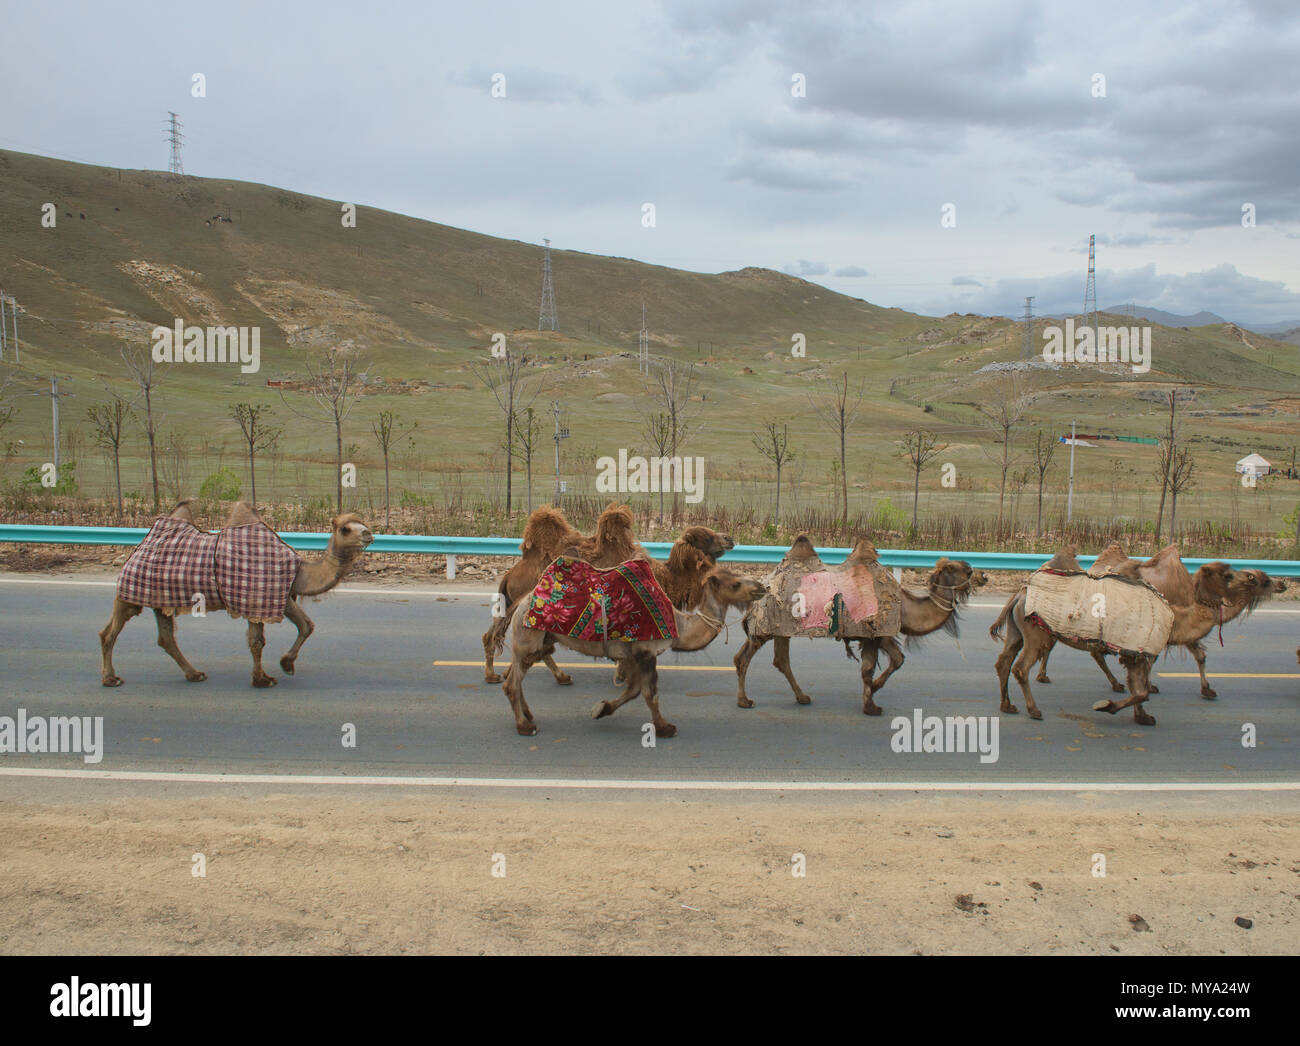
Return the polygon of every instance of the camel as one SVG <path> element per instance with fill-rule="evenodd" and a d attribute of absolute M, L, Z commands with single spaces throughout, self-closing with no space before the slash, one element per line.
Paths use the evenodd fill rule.
<path fill-rule="evenodd" d="M 1194 601 L 1192 576 L 1183 565 L 1176 545 L 1170 544 L 1145 562 L 1128 558 L 1119 542 L 1111 542 L 1096 559 L 1089 573 L 1096 574 L 1108 572 L 1146 581 L 1172 604 L 1189 605 Z M 1253 608 L 1259 599 L 1286 591 L 1286 583 L 1258 570 L 1241 571 L 1256 582 L 1243 601 L 1224 605 L 1218 623 L 1220 627 Z M 1201 682 L 1201 696 L 1208 701 L 1219 696 L 1209 684 L 1206 669 L 1206 651 L 1199 638 L 1183 645 L 1196 660 Z M 1092 650 L 1091 655 L 1107 678 L 1114 692 L 1123 693 L 1126 689 L 1112 673 L 1106 663 L 1104 650 Z M 1071 548 L 1057 554 L 1046 566 L 1061 569 L 1080 569 Z M 1012 596 L 989 631 L 992 637 L 1000 639 L 1002 626 L 1017 597 Z M 1056 643 L 1053 639 L 1039 666 L 1036 681 L 1051 684 L 1047 673 L 1047 660 Z M 1151 683 L 1150 693 L 1159 693 L 1159 688 Z"/>
<path fill-rule="evenodd" d="M 957 609 L 968 599 L 973 588 L 986 584 L 986 576 L 965 562 L 941 557 L 936 563 L 925 589 L 901 588 L 902 610 L 901 633 L 908 637 L 921 637 L 944 628 L 957 635 Z M 895 637 L 886 636 L 870 639 L 858 639 L 863 687 L 863 713 L 874 716 L 882 715 L 882 710 L 874 701 L 874 695 L 903 664 L 905 657 Z M 738 678 L 738 708 L 753 708 L 755 703 L 746 695 L 745 683 L 748 666 L 753 657 L 769 639 L 775 640 L 773 664 L 787 679 L 799 705 L 808 705 L 813 700 L 799 685 L 793 674 L 789 657 L 790 637 L 750 634 L 747 619 L 742 623 L 746 626 L 747 641 L 733 659 Z M 886 651 L 890 666 L 876 679 L 871 678 L 881 650 Z M 843 641 L 849 657 L 856 659 L 851 651 L 851 639 Z"/>
<path fill-rule="evenodd" d="M 282 612 L 299 630 L 291 649 L 280 659 L 280 666 L 287 675 L 293 675 L 301 647 L 314 630 L 314 624 L 301 605 L 302 596 L 317 596 L 332 590 L 350 570 L 373 539 L 373 534 L 357 514 L 347 513 L 332 519 L 329 543 L 322 557 L 311 560 L 298 559 Z M 111 618 L 99 635 L 102 655 L 102 684 L 107 687 L 122 686 L 123 680 L 114 671 L 112 652 L 117 638 L 126 622 L 143 611 L 143 605 L 115 598 Z M 175 636 L 175 620 L 180 607 L 154 608 L 158 632 L 158 643 L 176 662 L 190 682 L 204 682 L 206 674 L 195 669 L 179 649 Z M 247 641 L 253 659 L 252 686 L 260 688 L 275 686 L 278 681 L 262 669 L 262 651 L 265 645 L 264 620 L 250 620 L 247 627 Z M 245 502 L 235 504 L 226 527 L 231 528 L 262 522 L 256 510 Z M 168 518 L 193 524 L 190 500 L 179 502 Z M 228 609 L 218 600 L 207 599 L 206 610 Z"/>
<path fill-rule="evenodd" d="M 494 618 L 491 628 L 482 636 L 486 683 L 500 683 L 503 677 L 494 671 L 495 653 L 502 648 L 509 622 L 519 600 L 531 595 L 544 568 L 559 555 L 568 555 L 607 569 L 633 558 L 650 558 L 633 536 L 633 518 L 630 508 L 611 503 L 598 519 L 596 536 L 587 539 L 569 525 L 560 510 L 544 505 L 529 516 L 521 545 L 522 557 L 504 575 L 497 590 L 504 612 Z M 703 576 L 724 552 L 735 546 L 731 537 L 702 526 L 690 526 L 673 546 L 667 563 L 651 559 L 655 577 L 678 609 L 690 609 L 697 601 Z M 543 660 L 559 685 L 572 685 L 572 678 L 549 657 Z M 622 682 L 617 672 L 615 682 Z"/>
<path fill-rule="evenodd" d="M 702 583 L 700 604 L 693 613 L 672 609 L 678 638 L 628 641 L 612 640 L 604 642 L 581 639 L 528 627 L 525 623 L 529 607 L 528 600 L 521 600 L 512 617 L 510 629 L 512 661 L 505 674 L 503 688 L 515 717 L 517 733 L 528 737 L 537 734 L 537 726 L 523 693 L 523 680 L 530 668 L 552 654 L 557 643 L 578 653 L 595 658 L 608 657 L 621 665 L 626 682 L 623 692 L 614 701 L 601 701 L 592 708 L 592 718 L 604 718 L 641 693 L 649 708 L 657 737 L 674 737 L 678 728 L 663 717 L 658 702 L 657 657 L 668 649 L 687 652 L 705 649 L 722 630 L 729 607 L 745 608 L 768 591 L 762 583 L 740 577 L 722 566 L 713 566 Z"/>
<path fill-rule="evenodd" d="M 1189 605 L 1169 604 L 1174 618 L 1165 646 L 1184 645 L 1207 634 L 1219 618 L 1225 603 L 1247 602 L 1258 588 L 1258 581 L 1244 572 L 1234 572 L 1226 562 L 1212 562 L 1202 566 L 1192 578 L 1193 599 Z M 1028 713 L 1033 720 L 1043 718 L 1029 687 L 1029 672 L 1051 647 L 1053 640 L 1089 652 L 1100 648 L 1095 641 L 1074 639 L 1048 632 L 1027 622 L 1025 615 L 1027 589 L 1017 593 L 1006 620 L 1007 634 L 1003 651 L 996 663 L 1001 695 L 1000 711 L 1007 714 L 1019 713 L 1008 697 L 1008 676 L 1014 674 L 1024 694 Z M 1155 725 L 1156 720 L 1141 707 L 1151 694 L 1149 672 L 1155 654 L 1125 655 L 1119 659 L 1126 669 L 1129 698 L 1125 702 L 1103 701 L 1093 705 L 1094 710 L 1114 713 L 1132 705 L 1136 722 L 1141 725 Z"/>
<path fill-rule="evenodd" d="M 495 652 L 500 651 L 516 602 L 531 594 L 544 568 L 559 555 L 566 554 L 603 567 L 611 567 L 632 558 L 645 557 L 645 552 L 633 535 L 634 518 L 629 506 L 610 503 L 598 519 L 596 534 L 589 539 L 572 527 L 559 509 L 544 504 L 528 516 L 521 544 L 521 558 L 508 569 L 498 585 L 498 596 L 494 600 L 492 624 L 483 637 L 485 683 L 499 683 L 503 678 L 494 671 Z M 544 660 L 559 685 L 571 685 L 573 679 L 558 668 L 551 657 Z"/>

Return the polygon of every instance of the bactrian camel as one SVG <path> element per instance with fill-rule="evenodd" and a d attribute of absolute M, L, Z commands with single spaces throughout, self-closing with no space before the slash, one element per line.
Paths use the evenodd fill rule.
<path fill-rule="evenodd" d="M 677 728 L 662 716 L 658 701 L 657 657 L 668 649 L 687 652 L 705 649 L 722 630 L 729 607 L 744 608 L 767 592 L 764 584 L 737 576 L 722 566 L 713 567 L 702 584 L 700 603 L 694 612 L 673 611 L 677 635 L 676 639 L 590 641 L 530 628 L 525 623 L 530 601 L 521 600 L 512 617 L 510 631 L 512 660 L 502 687 L 511 705 L 519 735 L 531 736 L 538 732 L 535 721 L 523 694 L 523 680 L 530 668 L 553 653 L 557 643 L 585 656 L 614 659 L 622 668 L 625 688 L 617 699 L 597 703 L 592 710 L 592 718 L 603 718 L 640 694 L 646 702 L 658 737 L 674 737 Z"/>
<path fill-rule="evenodd" d="M 299 633 L 291 648 L 280 660 L 280 666 L 287 675 L 294 675 L 296 660 L 303 644 L 314 630 L 314 624 L 301 605 L 301 597 L 321 595 L 333 589 L 350 570 L 373 539 L 373 534 L 357 514 L 349 513 L 333 518 L 327 548 L 320 558 L 299 560 L 282 614 L 296 625 Z M 121 686 L 124 680 L 116 674 L 112 661 L 114 644 L 126 622 L 142 612 L 142 606 L 115 598 L 111 619 L 99 634 L 102 657 L 102 685 L 110 687 Z M 175 619 L 180 615 L 174 607 L 171 613 L 155 609 L 159 645 L 176 661 L 188 681 L 200 682 L 206 679 L 206 674 L 194 668 L 178 647 L 175 635 Z M 264 622 L 250 622 L 247 627 L 247 641 L 253 660 L 252 683 L 254 687 L 273 687 L 278 681 L 262 669 L 262 652 L 265 645 Z M 241 501 L 233 509 L 227 528 L 262 522 L 256 510 Z M 168 518 L 193 523 L 189 502 L 183 500 Z M 206 604 L 206 611 L 227 609 L 219 602 L 209 600 Z"/>
<path fill-rule="evenodd" d="M 1051 647 L 1053 639 L 1074 648 L 1091 652 L 1099 648 L 1097 643 L 1053 634 L 1025 620 L 1026 593 L 1023 589 L 1014 599 L 1010 613 L 1005 620 L 1007 633 L 1004 648 L 996 663 L 1001 698 L 1000 711 L 1007 714 L 1016 714 L 1019 710 L 1011 703 L 1008 693 L 1008 676 L 1014 675 L 1024 695 L 1028 713 L 1033 720 L 1043 718 L 1029 687 L 1029 673 Z M 1174 619 L 1165 646 L 1184 645 L 1206 635 L 1217 621 L 1224 603 L 1245 602 L 1258 587 L 1258 580 L 1242 572 L 1237 572 L 1224 562 L 1213 562 L 1202 565 L 1193 577 L 1193 602 L 1189 605 L 1169 604 Z M 1121 655 L 1120 660 L 1126 670 L 1129 698 L 1123 702 L 1104 701 L 1094 704 L 1094 710 L 1114 713 L 1132 705 L 1136 723 L 1153 726 L 1157 720 L 1141 707 L 1150 695 L 1149 673 L 1155 654 Z"/>
<path fill-rule="evenodd" d="M 969 597 L 973 588 L 983 585 L 987 577 L 965 562 L 944 557 L 938 560 L 924 589 L 901 588 L 902 610 L 901 634 L 908 637 L 922 637 L 942 628 L 957 636 L 957 610 Z M 882 715 L 882 709 L 874 702 L 874 695 L 903 664 L 906 658 L 895 636 L 858 640 L 861 665 L 863 712 L 868 715 Z M 751 634 L 733 659 L 738 678 L 738 707 L 751 709 L 755 705 L 746 692 L 746 677 L 750 660 L 770 638 L 774 643 L 773 665 L 785 676 L 798 703 L 805 706 L 813 700 L 800 686 L 794 677 L 789 656 L 790 637 Z M 887 654 L 889 665 L 878 678 L 872 678 L 881 650 Z M 845 640 L 845 647 L 851 658 L 850 640 Z"/>

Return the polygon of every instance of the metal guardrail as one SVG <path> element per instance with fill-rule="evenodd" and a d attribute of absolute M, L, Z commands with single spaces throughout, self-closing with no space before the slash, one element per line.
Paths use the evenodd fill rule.
<path fill-rule="evenodd" d="M 455 556 L 464 555 L 517 557 L 519 553 L 519 538 L 473 537 L 377 534 L 368 550 L 375 552 L 448 555 L 448 577 L 455 576 Z M 138 544 L 148 532 L 147 528 L 128 528 L 77 526 L 51 526 L 0 524 L 0 542 L 55 544 L 132 546 Z M 885 566 L 896 568 L 930 568 L 943 556 L 968 561 L 974 568 L 1032 572 L 1051 557 L 1040 553 L 952 552 L 929 550 L 879 549 L 880 559 Z M 726 553 L 726 561 L 748 563 L 776 563 L 786 554 L 786 546 L 738 545 Z M 1261 569 L 1274 576 L 1300 577 L 1300 561 L 1231 559 L 1232 566 L 1239 569 Z M 323 532 L 285 532 L 280 535 L 292 548 L 305 551 L 324 550 L 331 535 Z M 848 548 L 817 548 L 818 556 L 828 564 L 840 564 L 852 550 Z M 671 545 L 665 542 L 645 542 L 644 547 L 656 558 L 667 558 Z M 1183 559 L 1184 563 L 1192 572 L 1209 559 Z M 1079 556 L 1079 563 L 1086 568 L 1095 560 L 1094 556 Z"/>

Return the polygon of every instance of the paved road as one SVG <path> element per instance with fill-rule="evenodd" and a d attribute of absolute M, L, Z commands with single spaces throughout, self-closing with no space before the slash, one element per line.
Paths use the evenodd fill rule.
<path fill-rule="evenodd" d="M 103 583 L 21 581 L 0 577 L 0 715 L 103 715 L 106 740 L 102 762 L 90 768 L 76 755 L 4 754 L 0 766 L 89 770 L 782 782 L 961 782 L 983 787 L 1005 782 L 1269 783 L 1300 780 L 1300 606 L 1283 603 L 1225 631 L 1226 647 L 1211 646 L 1210 672 L 1257 674 L 1217 680 L 1218 702 L 1200 700 L 1197 680 L 1168 674 L 1196 672 L 1192 659 L 1175 654 L 1157 665 L 1162 692 L 1148 706 L 1160 723 L 1146 729 L 1089 708 L 1110 691 L 1086 655 L 1060 648 L 1052 657 L 1053 684 L 1035 688 L 1046 719 L 1000 718 L 998 762 L 982 765 L 977 754 L 897 753 L 890 748 L 894 715 L 996 715 L 995 645 L 986 634 L 1001 598 L 990 594 L 965 611 L 961 642 L 941 633 L 908 653 L 908 662 L 878 697 L 886 716 L 862 716 L 857 668 L 835 643 L 799 641 L 791 649 L 797 675 L 815 703 L 797 707 L 765 648 L 750 670 L 749 692 L 757 708 L 737 709 L 731 661 L 740 639 L 739 628 L 700 655 L 667 654 L 661 661 L 661 703 L 681 733 L 648 749 L 641 744 L 645 707 L 640 701 L 601 721 L 588 718 L 593 702 L 613 694 L 610 666 L 567 654 L 576 685 L 558 688 L 543 667 L 529 674 L 526 691 L 542 732 L 530 739 L 517 736 L 501 687 L 484 685 L 480 666 L 436 665 L 434 661 L 476 661 L 488 613 L 487 596 L 351 586 L 308 608 L 318 625 L 299 662 L 298 674 L 270 690 L 251 689 L 243 625 L 222 614 L 181 621 L 180 646 L 209 679 L 191 685 L 158 647 L 151 618 L 134 619 L 118 641 L 115 662 L 124 687 L 100 687 L 97 631 L 108 617 L 113 588 Z M 292 640 L 292 625 L 269 626 L 268 669 Z M 1243 748 L 1242 727 L 1254 723 L 1258 747 Z M 345 722 L 356 725 L 356 748 L 340 743 Z"/>

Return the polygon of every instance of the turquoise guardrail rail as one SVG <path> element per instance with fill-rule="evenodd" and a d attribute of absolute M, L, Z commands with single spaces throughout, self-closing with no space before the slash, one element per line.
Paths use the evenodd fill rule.
<path fill-rule="evenodd" d="M 369 550 L 376 552 L 516 557 L 519 550 L 519 538 L 377 534 Z M 0 524 L 0 542 L 89 545 L 136 545 L 145 536 L 148 528 L 131 528 Z M 879 549 L 882 564 L 902 568 L 930 568 L 942 556 L 965 560 L 975 568 L 1031 572 L 1051 557 L 1043 553 L 951 552 L 928 550 Z M 725 554 L 727 562 L 776 563 L 784 556 L 786 546 L 739 545 Z M 1275 576 L 1300 577 L 1300 561 L 1232 559 L 1231 564 L 1238 569 L 1259 568 Z M 280 535 L 292 548 L 308 551 L 325 549 L 330 534 L 321 532 L 285 532 Z M 818 548 L 818 554 L 828 565 L 842 562 L 851 548 Z M 666 558 L 671 546 L 666 542 L 646 542 L 645 547 L 656 558 Z M 1193 571 L 1209 559 L 1183 559 L 1187 567 Z M 1095 560 L 1094 556 L 1079 556 L 1080 565 L 1087 567 Z"/>

